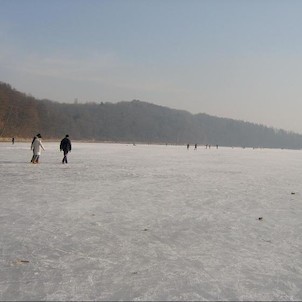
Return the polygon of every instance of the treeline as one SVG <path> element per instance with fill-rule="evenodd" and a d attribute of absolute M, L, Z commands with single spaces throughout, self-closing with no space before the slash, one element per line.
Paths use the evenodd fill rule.
<path fill-rule="evenodd" d="M 302 135 L 251 123 L 201 114 L 194 115 L 188 112 L 155 105 L 135 100 L 131 102 L 107 103 L 65 104 L 44 100 L 38 100 L 14 89 L 8 84 L 0 82 L 0 137 L 15 137 L 30 138 L 38 132 L 43 133 L 43 138 L 54 139 L 62 138 L 67 132 L 75 140 L 83 140 L 154 143 L 185 144 L 205 144 L 225 146 L 257 147 L 280 148 L 298 149 L 302 148 Z"/>

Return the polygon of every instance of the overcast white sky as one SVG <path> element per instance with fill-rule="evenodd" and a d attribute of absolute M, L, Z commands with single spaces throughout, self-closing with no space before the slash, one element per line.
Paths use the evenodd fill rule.
<path fill-rule="evenodd" d="M 135 99 L 195 113 L 203 112 L 208 114 L 259 123 L 302 133 L 302 44 L 301 40 L 302 18 L 302 1 L 296 0 L 146 0 L 0 0 L 0 81 L 9 83 L 16 89 L 39 98 L 45 98 L 61 102 L 87 101 L 106 102 L 130 101 Z"/>

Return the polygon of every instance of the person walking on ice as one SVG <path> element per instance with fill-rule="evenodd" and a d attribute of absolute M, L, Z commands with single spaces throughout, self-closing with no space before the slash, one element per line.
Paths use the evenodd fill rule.
<path fill-rule="evenodd" d="M 62 160 L 62 164 L 66 163 L 66 164 L 68 163 L 67 159 L 67 155 L 71 150 L 71 143 L 69 137 L 69 136 L 70 135 L 66 134 L 65 138 L 62 139 L 60 145 L 60 151 L 63 151 L 64 152 L 64 156 Z"/>
<path fill-rule="evenodd" d="M 32 163 L 36 164 L 39 163 L 39 158 L 41 154 L 42 149 L 43 150 L 45 151 L 45 149 L 41 141 L 41 134 L 37 134 L 37 136 L 35 140 L 34 140 L 32 144 L 33 156 Z"/>
<path fill-rule="evenodd" d="M 31 143 L 31 148 L 30 148 L 33 152 L 33 146 L 34 142 L 37 137 L 36 134 L 33 138 L 32 142 Z M 33 163 L 35 157 L 34 153 L 34 151 L 31 159 L 31 163 Z"/>

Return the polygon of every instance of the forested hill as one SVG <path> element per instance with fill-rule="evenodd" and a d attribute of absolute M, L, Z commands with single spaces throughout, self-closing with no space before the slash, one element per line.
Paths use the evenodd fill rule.
<path fill-rule="evenodd" d="M 135 100 L 131 102 L 107 103 L 65 104 L 44 100 L 39 100 L 13 89 L 10 85 L 0 82 L 0 139 L 10 137 L 30 138 L 39 132 L 47 139 L 59 139 L 68 133 L 73 140 L 86 140 L 128 142 L 183 144 L 189 143 L 206 144 L 225 146 L 258 147 L 281 148 L 298 149 L 302 148 L 302 135 L 237 120 L 215 117 L 205 114 L 194 115 L 188 112 L 155 105 Z"/>

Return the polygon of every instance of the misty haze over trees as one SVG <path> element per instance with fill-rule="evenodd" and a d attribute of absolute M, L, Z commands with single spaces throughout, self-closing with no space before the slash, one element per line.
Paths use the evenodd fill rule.
<path fill-rule="evenodd" d="M 122 142 L 163 143 L 174 144 L 205 144 L 224 146 L 257 147 L 300 149 L 302 145 L 302 135 L 247 122 L 211 116 L 203 113 L 194 115 L 186 111 L 172 109 L 136 100 L 130 102 L 108 103 L 99 103 L 73 104 L 59 103 L 47 100 L 38 100 L 14 89 L 8 84 L 0 82 L 0 138 L 14 137 L 25 138 L 30 138 L 38 132 L 42 133 L 45 139 L 60 139 L 68 132 L 73 140 L 88 140 Z"/>

